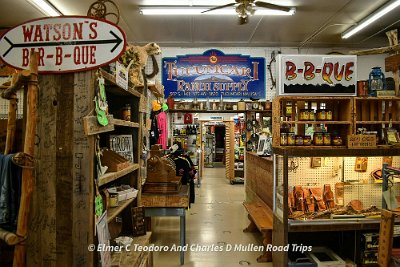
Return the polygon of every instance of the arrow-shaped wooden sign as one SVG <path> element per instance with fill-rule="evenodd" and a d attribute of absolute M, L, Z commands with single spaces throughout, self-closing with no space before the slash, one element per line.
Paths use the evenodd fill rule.
<path fill-rule="evenodd" d="M 39 73 L 73 72 L 87 70 L 99 67 L 114 61 L 124 52 L 126 44 L 125 33 L 116 25 L 109 22 L 87 17 L 66 16 L 68 17 L 60 17 L 44 18 L 27 22 L 11 29 L 4 34 L 0 40 L 0 56 L 4 62 L 13 67 L 19 69 L 23 69 L 27 67 L 29 63 L 29 55 L 31 51 L 35 51 L 39 52 Z"/>

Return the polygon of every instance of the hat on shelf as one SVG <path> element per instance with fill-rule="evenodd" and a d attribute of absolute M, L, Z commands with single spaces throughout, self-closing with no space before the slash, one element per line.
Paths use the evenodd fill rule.
<path fill-rule="evenodd" d="M 152 103 L 152 107 L 153 111 L 159 111 L 161 108 L 161 104 L 157 101 L 159 100 L 153 100 Z"/>
<path fill-rule="evenodd" d="M 162 104 L 162 109 L 163 111 L 167 111 L 168 109 L 168 105 L 165 103 Z"/>

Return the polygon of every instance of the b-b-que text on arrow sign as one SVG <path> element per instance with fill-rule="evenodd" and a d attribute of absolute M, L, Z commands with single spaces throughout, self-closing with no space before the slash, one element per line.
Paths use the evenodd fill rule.
<path fill-rule="evenodd" d="M 107 64 L 114 61 L 125 51 L 126 41 L 124 32 L 116 25 L 109 22 L 87 17 L 71 16 L 65 16 L 63 17 L 57 17 L 43 18 L 27 22 L 17 26 L 7 31 L 0 39 L 0 57 L 6 63 L 17 69 L 26 69 L 29 64 L 29 55 L 31 51 L 35 51 L 39 53 L 39 72 L 44 73 L 74 72 L 92 69 Z"/>

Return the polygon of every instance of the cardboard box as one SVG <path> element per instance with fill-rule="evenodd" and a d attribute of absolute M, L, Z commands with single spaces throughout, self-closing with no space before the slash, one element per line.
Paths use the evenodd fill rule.
<path fill-rule="evenodd" d="M 306 252 L 306 255 L 310 258 L 316 263 L 318 267 L 346 267 L 346 262 L 342 259 L 336 254 L 331 250 L 325 247 L 313 247 L 311 252 Z"/>
<path fill-rule="evenodd" d="M 138 190 L 131 188 L 123 190 L 119 190 L 118 188 L 114 187 L 113 188 L 109 188 L 108 191 L 111 194 L 118 194 L 118 202 L 123 201 L 136 197 L 138 193 Z"/>

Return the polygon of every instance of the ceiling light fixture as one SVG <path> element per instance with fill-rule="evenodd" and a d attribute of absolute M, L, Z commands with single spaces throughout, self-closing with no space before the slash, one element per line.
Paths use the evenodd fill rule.
<path fill-rule="evenodd" d="M 344 32 L 342 34 L 342 39 L 346 39 L 350 37 L 356 33 L 360 31 L 366 27 L 386 14 L 393 10 L 397 7 L 400 6 L 400 0 L 393 0 L 395 1 L 390 1 L 385 5 L 378 9 L 374 12 L 362 20 L 355 26 L 350 28 Z"/>
<path fill-rule="evenodd" d="M 228 8 L 230 9 L 219 9 L 208 12 L 202 14 L 201 12 L 205 11 L 211 8 L 210 6 L 205 7 L 201 6 L 185 7 L 170 6 L 160 7 L 144 6 L 139 8 L 140 14 L 145 15 L 205 15 L 233 15 L 238 16 L 234 9 Z M 266 9 L 256 9 L 254 15 L 285 15 L 289 16 L 294 14 L 296 10 L 295 8 L 291 8 L 288 12 L 278 10 Z"/>
<path fill-rule="evenodd" d="M 51 3 L 46 0 L 26 0 L 30 3 L 44 14 L 48 16 L 59 16 L 63 15 L 58 9 L 54 7 Z"/>

